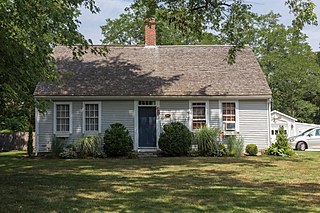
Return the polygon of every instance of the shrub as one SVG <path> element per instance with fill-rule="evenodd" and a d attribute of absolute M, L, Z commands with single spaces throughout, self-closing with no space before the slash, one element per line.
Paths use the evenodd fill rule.
<path fill-rule="evenodd" d="M 204 126 L 195 133 L 195 140 L 198 146 L 198 150 L 200 155 L 203 156 L 218 156 L 219 154 L 219 143 L 218 139 L 219 133 L 219 129 L 213 127 L 213 128 L 208 127 Z"/>
<path fill-rule="evenodd" d="M 280 126 L 277 134 L 276 135 L 276 142 L 271 145 L 270 147 L 265 150 L 265 154 L 272 155 L 288 155 L 290 156 L 294 154 L 294 152 L 291 147 L 289 143 L 283 126 Z"/>
<path fill-rule="evenodd" d="M 73 159 L 78 157 L 78 156 L 75 150 L 71 149 L 68 149 L 64 150 L 64 151 L 60 153 L 59 157 L 65 159 Z"/>
<path fill-rule="evenodd" d="M 64 151 L 63 150 L 65 146 L 65 140 L 61 138 L 53 137 L 51 145 L 51 155 L 54 157 L 59 157 L 60 153 Z"/>
<path fill-rule="evenodd" d="M 108 157 L 109 156 L 124 156 L 131 152 L 133 148 L 133 141 L 128 131 L 123 124 L 119 123 L 115 123 L 110 125 L 110 128 L 105 131 L 104 140 L 104 150 Z"/>
<path fill-rule="evenodd" d="M 100 156 L 103 154 L 101 150 L 101 141 L 100 137 L 96 136 L 82 136 L 74 145 L 75 149 L 79 157 L 83 158 L 88 157 L 95 157 Z"/>
<path fill-rule="evenodd" d="M 33 153 L 33 130 L 31 126 L 30 125 L 28 135 L 27 150 L 28 156 L 31 157 Z"/>
<path fill-rule="evenodd" d="M 226 138 L 227 148 L 227 153 L 229 156 L 233 156 L 240 157 L 242 155 L 244 146 L 244 141 L 242 137 L 231 136 L 227 136 Z"/>
<path fill-rule="evenodd" d="M 166 154 L 173 156 L 178 156 L 187 155 L 191 147 L 192 135 L 192 134 L 187 127 L 183 124 L 179 122 L 174 122 L 164 125 L 163 130 L 164 131 L 160 134 L 159 143 L 159 148 Z"/>
<path fill-rule="evenodd" d="M 252 156 L 256 156 L 258 152 L 258 147 L 254 144 L 247 144 L 246 148 L 245 150 L 248 155 Z"/>

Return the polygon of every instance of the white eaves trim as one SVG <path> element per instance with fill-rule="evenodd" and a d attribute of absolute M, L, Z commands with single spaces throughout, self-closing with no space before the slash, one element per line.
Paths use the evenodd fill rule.
<path fill-rule="evenodd" d="M 251 95 L 241 96 L 155 96 L 149 95 L 151 96 L 35 96 L 36 99 L 62 100 L 70 101 L 75 100 L 90 100 L 88 101 L 102 100 L 154 100 L 200 100 L 198 101 L 205 100 L 238 100 L 263 100 L 270 99 L 272 95 L 255 95 L 249 96 Z"/>

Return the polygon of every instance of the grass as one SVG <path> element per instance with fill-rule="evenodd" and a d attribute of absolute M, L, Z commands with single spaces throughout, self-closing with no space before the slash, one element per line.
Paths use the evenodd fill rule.
<path fill-rule="evenodd" d="M 299 152 L 296 156 L 288 158 L 278 157 L 255 157 L 225 158 L 200 157 L 194 158 L 187 157 L 171 158 L 133 159 L 80 159 L 72 160 L 50 159 L 31 159 L 20 157 L 26 153 L 18 152 L 0 153 L 0 190 L 1 212 L 320 212 L 320 152 Z"/>

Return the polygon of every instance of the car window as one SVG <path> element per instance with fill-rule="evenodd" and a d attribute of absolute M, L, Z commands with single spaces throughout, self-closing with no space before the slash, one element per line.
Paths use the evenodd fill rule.
<path fill-rule="evenodd" d="M 300 134 L 298 135 L 301 136 L 306 135 L 308 133 L 309 135 L 309 131 L 310 131 L 314 128 L 311 128 L 307 130 Z"/>
<path fill-rule="evenodd" d="M 320 136 L 320 129 L 317 129 L 316 132 L 315 136 L 316 134 L 316 136 Z"/>
<path fill-rule="evenodd" d="M 308 136 L 315 136 L 315 132 L 317 131 L 314 130 L 310 132 L 309 131 Z"/>

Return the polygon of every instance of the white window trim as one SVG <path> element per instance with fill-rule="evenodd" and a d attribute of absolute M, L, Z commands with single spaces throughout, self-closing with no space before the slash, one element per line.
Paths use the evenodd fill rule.
<path fill-rule="evenodd" d="M 223 103 L 235 103 L 235 114 L 236 118 L 235 125 L 235 130 L 236 132 L 240 132 L 239 121 L 239 101 L 237 100 L 229 100 L 227 101 L 219 101 L 219 113 L 220 127 L 223 131 L 227 131 L 224 129 L 223 128 L 223 108 L 222 110 Z"/>
<path fill-rule="evenodd" d="M 209 127 L 210 127 L 210 120 L 209 118 L 210 114 L 209 101 L 207 100 L 205 101 L 189 101 L 189 130 L 192 131 L 196 131 L 192 128 L 193 126 L 193 109 L 192 104 L 195 103 L 205 103 L 205 108 L 206 122 L 206 126 Z"/>
<path fill-rule="evenodd" d="M 54 107 L 53 111 L 54 117 L 53 121 L 54 125 L 54 133 L 55 135 L 64 134 L 68 134 L 66 133 L 72 134 L 72 119 L 73 121 L 72 116 L 73 118 L 72 110 L 73 112 L 72 107 L 72 102 L 54 102 Z M 69 131 L 57 131 L 56 128 L 56 106 L 60 104 L 69 105 Z"/>
<path fill-rule="evenodd" d="M 102 110 L 101 112 L 102 107 L 101 107 L 102 105 L 100 101 L 90 101 L 86 102 L 83 102 L 82 111 L 82 132 L 83 134 L 88 133 L 101 133 L 101 122 L 102 118 L 101 120 Z M 85 128 L 85 105 L 87 104 L 98 104 L 98 131 L 86 131 Z"/>

